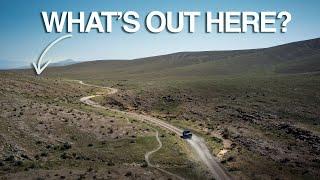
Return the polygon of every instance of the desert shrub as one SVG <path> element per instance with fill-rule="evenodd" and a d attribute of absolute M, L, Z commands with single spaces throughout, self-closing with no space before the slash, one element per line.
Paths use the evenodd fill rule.
<path fill-rule="evenodd" d="M 70 143 L 66 142 L 59 148 L 62 150 L 67 150 L 72 148 L 72 145 Z"/>

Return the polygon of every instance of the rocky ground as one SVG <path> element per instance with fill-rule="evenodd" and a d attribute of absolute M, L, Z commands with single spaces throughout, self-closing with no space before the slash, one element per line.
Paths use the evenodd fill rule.
<path fill-rule="evenodd" d="M 153 130 L 147 125 L 109 112 L 94 109 L 81 103 L 78 99 L 97 90 L 80 85 L 76 83 L 59 80 L 30 77 L 23 77 L 10 73 L 2 73 L 0 81 L 1 85 L 0 90 L 0 178 L 5 179 L 119 179 L 148 179 L 152 177 L 156 179 L 167 179 L 172 177 L 153 168 L 147 166 L 144 160 L 144 154 L 158 146 Z M 164 146 L 159 153 L 150 158 L 153 163 L 159 165 L 168 170 L 186 175 L 186 171 L 191 172 L 196 164 L 188 159 L 183 146 L 179 147 L 179 138 L 162 135 L 166 132 L 161 131 L 161 140 Z M 168 157 L 164 159 L 160 156 Z"/>
<path fill-rule="evenodd" d="M 303 90 L 301 86 L 311 86 L 311 82 L 306 81 L 304 85 L 292 84 L 282 89 L 283 93 L 278 93 L 274 82 L 269 82 L 275 89 L 271 91 L 267 84 L 253 87 L 235 87 L 243 91 L 233 92 L 227 89 L 220 91 L 224 87 L 218 88 L 213 87 L 197 92 L 192 88 L 147 88 L 136 90 L 127 90 L 121 86 L 117 86 L 123 89 L 118 95 L 98 99 L 103 105 L 130 111 L 138 111 L 154 115 L 181 127 L 188 128 L 207 137 L 208 144 L 212 142 L 212 152 L 220 158 L 222 163 L 236 176 L 246 178 L 269 178 L 276 177 L 281 179 L 300 178 L 319 178 L 320 160 L 318 156 L 320 153 L 319 108 L 316 104 L 320 101 L 315 97 L 312 101 L 310 96 L 318 97 L 318 95 Z M 294 94 L 299 87 L 299 95 Z M 318 87 L 314 83 L 315 91 Z"/>

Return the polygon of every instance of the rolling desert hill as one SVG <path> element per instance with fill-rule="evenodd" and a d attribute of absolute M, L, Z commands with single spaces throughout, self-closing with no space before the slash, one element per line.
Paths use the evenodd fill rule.
<path fill-rule="evenodd" d="M 255 73 L 298 73 L 315 72 L 320 70 L 320 63 L 318 60 L 320 56 L 320 38 L 310 40 L 292 43 L 269 48 L 252 50 L 222 51 L 190 52 L 183 52 L 159 56 L 130 60 L 120 60 L 116 61 L 110 60 L 105 60 L 86 62 L 58 68 L 52 68 L 44 73 L 54 77 L 58 74 L 62 76 L 90 76 L 94 74 L 96 78 L 107 76 L 111 78 L 115 76 L 126 77 L 156 77 L 156 78 L 168 76 L 182 77 L 195 76 L 204 77 L 202 76 L 234 75 Z"/>

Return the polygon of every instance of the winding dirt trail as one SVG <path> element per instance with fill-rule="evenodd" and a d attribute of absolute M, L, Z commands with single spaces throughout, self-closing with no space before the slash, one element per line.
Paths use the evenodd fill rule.
<path fill-rule="evenodd" d="M 202 163 L 207 166 L 208 169 L 215 179 L 222 180 L 228 180 L 232 178 L 227 172 L 220 164 L 218 159 L 211 154 L 203 139 L 193 134 L 192 139 L 186 140 L 194 152 Z M 92 98 L 97 97 L 103 95 L 93 95 L 89 96 L 83 97 L 79 100 L 82 102 L 93 107 L 104 109 L 125 115 L 125 116 L 142 121 L 153 124 L 171 131 L 175 133 L 179 136 L 182 134 L 182 130 L 172 125 L 157 118 L 133 112 L 120 111 L 120 110 L 105 107 L 96 102 L 91 100 Z M 83 85 L 100 88 L 106 89 L 110 92 L 104 95 L 109 95 L 114 94 L 118 92 L 118 90 L 114 88 L 99 86 L 95 85 L 87 84 L 82 81 L 74 80 Z M 145 155 L 148 157 L 153 153 L 157 151 L 163 146 L 157 134 L 157 139 L 160 145 L 159 147 Z M 147 163 L 153 167 L 155 167 L 154 165 L 150 164 L 149 159 L 150 158 L 146 158 Z M 181 178 L 171 173 L 166 171 L 165 173 L 169 173 L 177 178 Z M 164 172 L 161 168 L 157 168 Z"/>
<path fill-rule="evenodd" d="M 155 136 L 159 144 L 159 146 L 153 150 L 146 153 L 145 155 L 145 159 L 148 165 L 152 167 L 154 167 L 156 166 L 152 164 L 149 159 L 150 155 L 151 155 L 156 152 L 160 150 L 162 147 L 162 143 L 159 137 L 159 135 L 158 131 L 156 131 L 156 135 Z"/>
<path fill-rule="evenodd" d="M 160 150 L 162 147 L 162 143 L 159 137 L 159 134 L 157 130 L 156 129 L 156 134 L 155 136 L 157 140 L 157 141 L 159 144 L 159 146 L 153 150 L 150 151 L 145 154 L 145 161 L 147 162 L 148 166 L 158 169 L 158 170 L 163 172 L 169 175 L 178 179 L 184 180 L 182 179 L 185 179 L 177 175 L 163 169 L 157 166 L 152 164 L 149 159 L 150 155 L 151 155 L 156 152 Z"/>

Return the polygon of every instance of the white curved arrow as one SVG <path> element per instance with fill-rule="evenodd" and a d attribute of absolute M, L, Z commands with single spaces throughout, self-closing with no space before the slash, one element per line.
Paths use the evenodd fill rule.
<path fill-rule="evenodd" d="M 50 60 L 48 61 L 41 67 L 41 62 L 43 57 L 44 57 L 51 47 L 52 47 L 57 43 L 67 38 L 71 38 L 73 36 L 71 35 L 66 35 L 64 36 L 63 36 L 57 39 L 48 45 L 42 53 L 39 58 L 37 64 L 35 63 L 33 63 L 33 66 L 38 76 L 39 75 L 43 72 L 43 71 L 49 64 L 51 62 Z"/>

